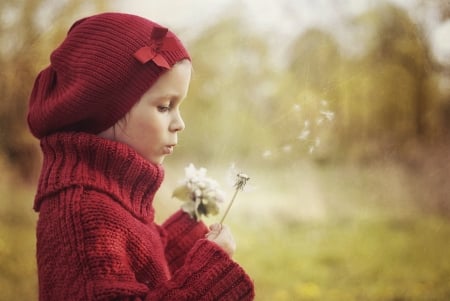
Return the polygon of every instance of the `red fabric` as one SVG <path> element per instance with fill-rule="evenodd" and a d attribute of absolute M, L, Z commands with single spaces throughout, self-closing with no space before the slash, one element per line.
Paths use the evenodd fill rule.
<path fill-rule="evenodd" d="M 144 18 L 124 13 L 103 13 L 76 21 L 61 44 L 50 56 L 50 66 L 40 72 L 35 81 L 30 98 L 28 121 L 31 132 L 38 138 L 60 131 L 81 131 L 97 134 L 110 127 L 120 120 L 165 71 L 183 59 L 190 59 L 189 54 L 179 39 L 170 30 Z M 134 54 L 147 46 L 152 50 L 151 56 L 146 56 L 144 61 L 139 61 Z"/>
<path fill-rule="evenodd" d="M 160 226 L 154 223 L 153 198 L 163 179 L 163 170 L 161 166 L 149 163 L 125 145 L 83 133 L 60 133 L 43 138 L 40 143 L 45 156 L 34 207 L 40 213 L 37 228 L 37 255 L 39 282 L 39 299 L 43 301 L 66 300 L 252 300 L 254 296 L 253 282 L 241 267 L 236 263 L 216 244 L 205 239 L 206 226 L 193 220 L 185 213 L 178 211 Z"/>

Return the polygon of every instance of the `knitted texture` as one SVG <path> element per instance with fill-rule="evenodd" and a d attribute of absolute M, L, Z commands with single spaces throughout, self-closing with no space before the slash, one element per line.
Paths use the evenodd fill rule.
<path fill-rule="evenodd" d="M 36 79 L 30 98 L 28 120 L 31 132 L 38 138 L 60 131 L 82 131 L 96 134 L 112 126 L 128 112 L 131 108 L 165 71 L 179 61 L 190 58 L 188 53 L 177 37 L 167 29 L 149 20 L 133 15 L 118 13 L 104 13 L 79 20 L 74 23 L 60 46 L 51 54 L 49 66 L 40 72 Z"/>
<path fill-rule="evenodd" d="M 208 228 L 201 222 L 197 222 L 182 211 L 178 211 L 160 226 L 154 223 L 153 198 L 163 179 L 163 170 L 161 166 L 147 162 L 128 146 L 84 133 L 58 133 L 41 139 L 41 147 L 45 156 L 34 207 L 39 213 L 37 232 L 37 257 L 39 280 L 39 299 L 47 301 L 60 300 L 247 300 L 254 299 L 254 289 L 252 281 L 241 267 L 236 263 L 216 244 L 204 238 Z"/>

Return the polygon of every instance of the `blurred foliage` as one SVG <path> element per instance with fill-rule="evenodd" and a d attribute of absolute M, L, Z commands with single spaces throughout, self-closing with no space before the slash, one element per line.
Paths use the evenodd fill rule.
<path fill-rule="evenodd" d="M 381 107 L 375 112 L 374 119 L 378 123 L 382 122 L 384 126 L 378 129 L 391 133 L 394 139 L 403 139 L 420 138 L 426 134 L 427 126 L 426 118 L 431 102 L 427 88 L 427 80 L 431 77 L 430 50 L 425 37 L 413 21 L 409 18 L 408 14 L 395 6 L 387 5 L 364 15 L 354 22 L 366 27 L 368 52 L 362 59 L 360 63 L 365 64 L 372 72 L 371 82 L 381 81 L 376 86 L 383 88 L 376 91 L 371 91 L 372 101 L 381 103 Z"/>
<path fill-rule="evenodd" d="M 238 17 L 224 18 L 187 43 L 194 61 L 194 73 L 188 98 L 182 108 L 187 126 L 175 155 L 167 163 L 181 165 L 190 161 L 209 167 L 235 161 L 240 166 L 253 166 L 256 178 L 263 175 L 271 179 L 259 196 L 257 214 L 274 202 L 286 208 L 268 211 L 283 222 L 273 225 L 254 216 L 241 218 L 256 227 L 243 228 L 231 216 L 241 247 L 237 257 L 255 279 L 260 300 L 448 300 L 450 267 L 445 262 L 448 242 L 450 207 L 448 178 L 449 162 L 450 96 L 438 86 L 450 73 L 449 66 L 441 66 L 434 60 L 428 38 L 420 23 L 400 8 L 390 4 L 381 4 L 345 22 L 351 42 L 344 46 L 335 33 L 321 28 L 310 28 L 294 39 L 288 50 L 275 58 L 266 36 L 256 34 Z M 36 275 L 34 259 L 34 223 L 36 218 L 31 209 L 34 188 L 22 183 L 36 182 L 40 159 L 38 143 L 28 132 L 26 121 L 28 97 L 37 72 L 47 65 L 50 52 L 60 43 L 73 21 L 87 14 L 107 9 L 107 1 L 100 1 L 2 0 L 0 4 L 0 64 L 0 168 L 4 171 L 0 177 L 0 300 L 34 300 L 36 295 Z M 323 198 L 328 218 L 317 223 L 299 220 L 299 211 L 305 210 L 303 185 L 317 185 L 316 181 L 322 181 L 326 196 L 311 194 Z M 305 178 L 305 170 L 299 164 L 310 158 L 317 170 L 329 172 Z M 449 17 L 448 0 L 432 0 L 438 6 L 441 20 Z M 414 208 L 414 216 L 405 215 L 410 205 Z M 359 51 L 348 52 L 349 47 Z"/>
<path fill-rule="evenodd" d="M 99 0 L 87 2 L 73 1 L 38 0 L 34 1 L 18 0 L 1 0 L 0 5 L 0 42 L 2 46 L 0 50 L 0 64 L 2 68 L 0 75 L 0 153 L 13 163 L 17 171 L 28 180 L 35 179 L 39 166 L 39 154 L 36 141 L 32 137 L 28 130 L 26 119 L 29 95 L 35 78 L 38 72 L 49 63 L 50 52 L 60 43 L 75 18 L 83 16 L 89 10 L 100 10 L 105 8 L 105 0 Z"/>
<path fill-rule="evenodd" d="M 270 54 L 264 41 L 243 30 L 244 27 L 238 19 L 229 19 L 218 23 L 205 31 L 189 48 L 194 61 L 194 73 L 187 102 L 182 109 L 187 126 L 186 130 L 181 137 L 182 156 L 186 156 L 186 152 L 193 156 L 198 160 L 211 159 L 220 161 L 234 159 L 238 153 L 240 158 L 246 160 L 265 144 L 272 143 L 273 138 L 272 133 L 264 126 L 271 119 L 269 94 L 275 80 L 274 73 L 267 63 Z M 256 138 L 249 140 L 249 136 Z"/>
<path fill-rule="evenodd" d="M 35 253 L 35 224 L 36 216 L 31 209 L 34 189 L 30 189 L 30 185 L 25 185 L 10 175 L 2 172 L 0 175 L 0 276 L 0 300 L 37 300 L 37 277 Z M 11 167 L 0 157 L 0 169 L 7 172 Z"/>

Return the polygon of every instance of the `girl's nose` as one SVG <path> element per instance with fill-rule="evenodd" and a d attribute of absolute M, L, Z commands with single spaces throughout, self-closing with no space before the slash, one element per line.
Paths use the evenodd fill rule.
<path fill-rule="evenodd" d="M 184 130 L 185 126 L 185 124 L 181 116 L 180 112 L 177 112 L 170 126 L 170 130 L 176 132 Z"/>

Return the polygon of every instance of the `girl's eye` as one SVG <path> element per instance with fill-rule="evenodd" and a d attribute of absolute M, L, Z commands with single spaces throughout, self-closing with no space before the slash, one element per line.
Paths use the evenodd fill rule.
<path fill-rule="evenodd" d="M 157 108 L 159 112 L 164 113 L 170 111 L 170 106 L 158 106 Z"/>

